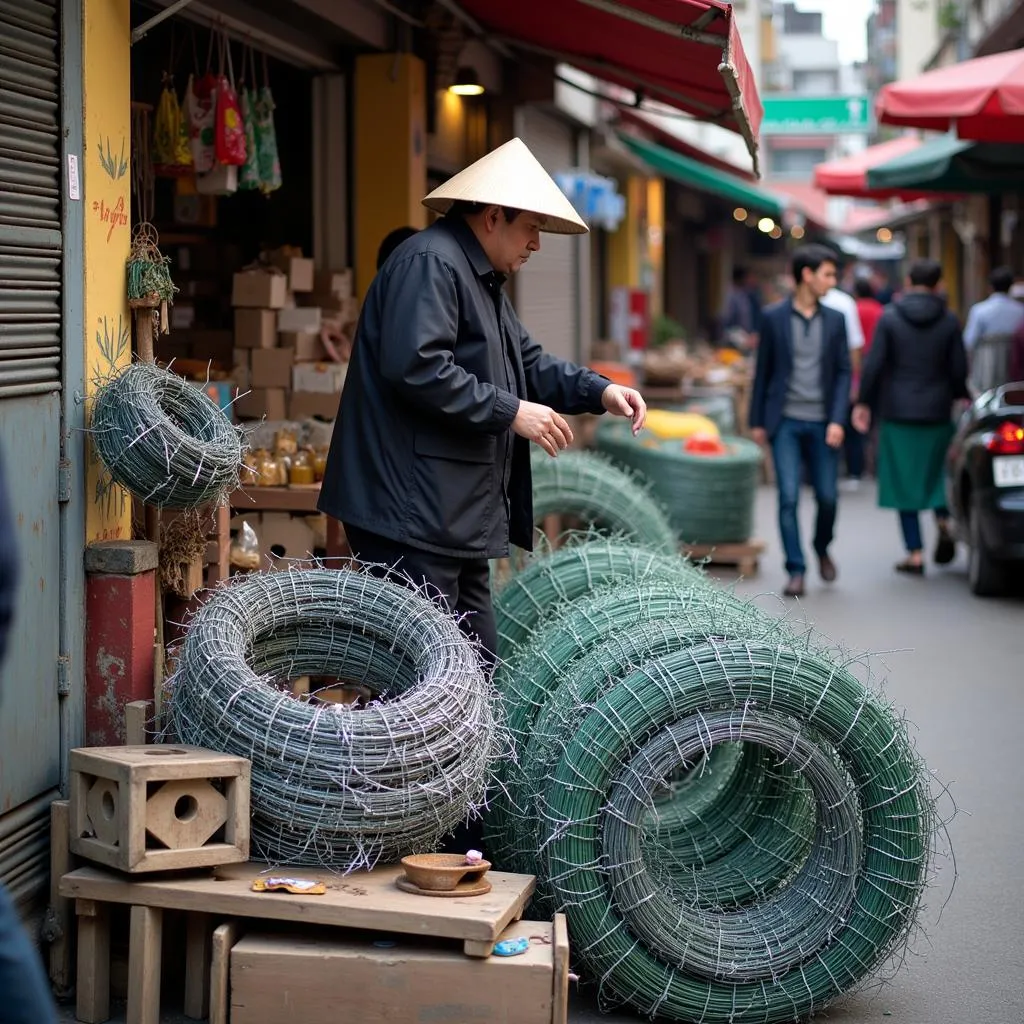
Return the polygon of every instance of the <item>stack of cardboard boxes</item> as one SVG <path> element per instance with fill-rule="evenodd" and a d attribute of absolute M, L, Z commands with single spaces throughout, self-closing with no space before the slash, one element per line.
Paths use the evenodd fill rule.
<path fill-rule="evenodd" d="M 336 417 L 359 306 L 352 294 L 352 271 L 316 271 L 312 259 L 280 253 L 271 255 L 271 266 L 234 274 L 232 297 L 235 318 L 233 372 L 240 396 L 234 404 L 238 419 L 295 420 L 315 419 L 332 420 Z"/>

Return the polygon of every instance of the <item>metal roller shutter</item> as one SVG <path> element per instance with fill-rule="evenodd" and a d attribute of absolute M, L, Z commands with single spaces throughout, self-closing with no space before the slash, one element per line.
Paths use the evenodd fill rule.
<path fill-rule="evenodd" d="M 551 354 L 573 361 L 578 361 L 578 295 L 577 265 L 579 240 L 577 236 L 542 234 L 541 251 L 518 272 L 515 293 L 517 312 L 529 332 Z M 563 172 L 576 166 L 574 130 L 567 124 L 535 108 L 521 108 L 521 133 L 523 140 L 549 173 Z"/>
<path fill-rule="evenodd" d="M 0 399 L 60 390 L 61 298 L 61 200 L 60 77 L 57 0 L 0 0 Z"/>

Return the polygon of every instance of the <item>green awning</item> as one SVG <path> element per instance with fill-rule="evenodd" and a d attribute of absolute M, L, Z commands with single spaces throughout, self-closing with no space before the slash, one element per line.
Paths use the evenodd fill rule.
<path fill-rule="evenodd" d="M 996 193 L 1019 190 L 1024 173 L 1024 145 L 1014 144 L 969 142 L 952 136 L 943 136 L 925 142 L 914 150 L 868 170 L 867 181 L 869 189 L 910 189 L 950 194 L 961 193 Z"/>
<path fill-rule="evenodd" d="M 620 140 L 637 156 L 658 173 L 688 187 L 723 198 L 739 206 L 750 208 L 781 219 L 786 204 L 776 196 L 726 172 L 707 166 L 660 145 L 623 133 L 618 133 Z"/>

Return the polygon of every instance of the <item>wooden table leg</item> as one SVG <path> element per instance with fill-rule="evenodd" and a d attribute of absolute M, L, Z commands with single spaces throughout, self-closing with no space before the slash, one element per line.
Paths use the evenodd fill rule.
<path fill-rule="evenodd" d="M 130 940 L 127 1019 L 133 1024 L 159 1024 L 160 1010 L 161 955 L 162 933 L 162 909 L 144 906 L 132 906 L 130 914 Z"/>
<path fill-rule="evenodd" d="M 217 927 L 213 934 L 211 955 L 209 1024 L 228 1024 L 230 1009 L 230 957 L 231 951 L 241 934 L 241 925 L 236 921 L 228 921 Z"/>
<path fill-rule="evenodd" d="M 110 1018 L 110 934 L 109 909 L 107 905 L 86 899 L 80 899 L 75 902 L 78 924 L 77 994 L 76 1011 L 77 1020 L 86 1024 L 100 1024 Z"/>
<path fill-rule="evenodd" d="M 184 1016 L 194 1020 L 206 1020 L 209 1011 L 211 949 L 211 923 L 208 915 L 200 912 L 190 912 L 187 916 L 187 932 Z"/>

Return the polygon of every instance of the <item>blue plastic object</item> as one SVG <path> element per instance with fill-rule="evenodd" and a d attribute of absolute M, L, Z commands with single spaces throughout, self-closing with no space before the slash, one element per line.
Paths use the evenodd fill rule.
<path fill-rule="evenodd" d="M 501 940 L 494 945 L 493 953 L 498 956 L 514 956 L 523 954 L 529 949 L 530 943 L 528 938 L 520 937 L 515 939 Z"/>

